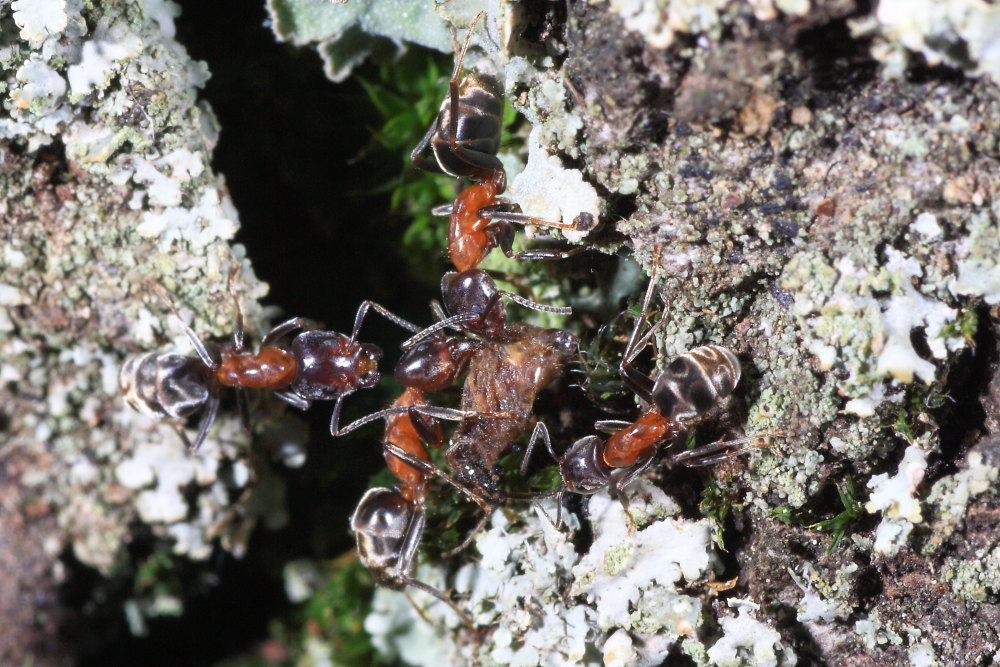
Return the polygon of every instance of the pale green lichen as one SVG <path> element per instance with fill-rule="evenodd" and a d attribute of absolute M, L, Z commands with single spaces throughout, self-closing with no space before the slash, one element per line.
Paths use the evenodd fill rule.
<path fill-rule="evenodd" d="M 168 425 L 133 412 L 123 403 L 115 377 L 126 355 L 171 347 L 188 354 L 191 346 L 156 288 L 164 287 L 202 338 L 228 334 L 234 318 L 225 278 L 237 267 L 233 286 L 242 300 L 248 323 L 255 330 L 262 318 L 257 300 L 267 288 L 255 278 L 241 246 L 230 246 L 239 219 L 221 178 L 209 169 L 218 129 L 211 111 L 196 99 L 208 73 L 174 40 L 177 4 L 159 0 L 85 4 L 76 0 L 0 3 L 0 24 L 19 23 L 21 34 L 5 34 L 0 56 L 8 115 L 0 116 L 0 137 L 8 148 L 0 181 L 3 252 L 5 289 L 0 290 L 0 395 L 5 406 L 7 450 L 34 463 L 19 482 L 53 515 L 59 531 L 50 537 L 53 557 L 65 547 L 81 562 L 110 577 L 128 576 L 133 565 L 127 552 L 139 524 L 146 524 L 162 553 L 204 562 L 216 543 L 239 555 L 258 516 L 282 517 L 283 508 L 276 480 L 247 463 L 249 436 L 234 415 L 222 415 L 198 455 L 189 456 L 176 432 Z M 138 591 L 128 612 L 132 628 L 143 631 L 142 614 L 181 613 L 184 591 Z M 258 492 L 267 492 L 273 508 L 243 505 Z"/>
<path fill-rule="evenodd" d="M 926 503 L 931 509 L 931 536 L 924 548 L 925 552 L 933 551 L 952 535 L 964 521 L 970 502 L 985 493 L 995 494 L 997 489 L 997 481 L 1000 476 L 1000 469 L 986 462 L 981 451 L 973 450 L 967 456 L 961 471 L 936 481 L 927 496 Z"/>
<path fill-rule="evenodd" d="M 434 12 L 434 3 L 428 0 L 354 0 L 344 3 L 320 2 L 313 0 L 269 0 L 267 6 L 276 35 L 297 45 L 315 45 L 324 61 L 327 76 L 336 81 L 343 81 L 359 63 L 365 60 L 378 45 L 379 41 L 398 44 L 409 42 L 443 51 L 450 51 L 452 42 L 446 23 Z"/>

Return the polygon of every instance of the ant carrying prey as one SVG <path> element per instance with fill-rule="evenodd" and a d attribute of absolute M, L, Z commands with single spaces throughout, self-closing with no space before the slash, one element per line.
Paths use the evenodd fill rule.
<path fill-rule="evenodd" d="M 359 557 L 362 563 L 372 574 L 377 584 L 396 590 L 414 587 L 427 592 L 451 607 L 471 629 L 472 621 L 444 592 L 415 578 L 416 556 L 426 523 L 425 510 L 427 475 L 422 468 L 414 467 L 389 452 L 389 447 L 397 448 L 415 458 L 430 463 L 424 442 L 439 447 L 444 439 L 439 423 L 414 410 L 387 416 L 383 446 L 387 465 L 399 482 L 394 489 L 379 487 L 368 490 L 359 503 L 351 519 L 351 527 L 356 535 Z M 408 387 L 393 404 L 392 408 L 413 408 L 427 404 L 422 391 Z"/>

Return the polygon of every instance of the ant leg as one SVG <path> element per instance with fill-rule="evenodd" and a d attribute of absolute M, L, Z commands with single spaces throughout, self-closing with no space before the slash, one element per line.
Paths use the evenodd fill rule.
<path fill-rule="evenodd" d="M 171 426 L 175 431 L 180 438 L 186 450 L 190 452 L 192 449 L 191 442 L 187 436 L 185 432 L 183 427 L 176 424 L 171 424 Z"/>
<path fill-rule="evenodd" d="M 403 580 L 405 584 L 419 589 L 433 596 L 448 605 L 459 617 L 462 621 L 469 629 L 474 631 L 475 629 L 472 619 L 449 598 L 444 592 L 411 577 L 405 577 Z"/>
<path fill-rule="evenodd" d="M 502 290 L 498 292 L 498 296 L 501 295 L 522 306 L 540 312 L 544 312 L 556 314 L 568 315 L 572 314 L 572 308 L 568 307 L 559 307 L 542 304 L 532 301 L 513 293 Z"/>
<path fill-rule="evenodd" d="M 631 334 L 619 367 L 620 373 L 626 386 L 634 393 L 647 403 L 652 403 L 652 391 L 655 384 L 653 380 L 636 369 L 632 363 L 641 348 L 639 343 L 648 339 L 639 335 L 647 316 L 649 304 L 655 289 L 657 268 L 659 263 L 659 251 L 658 246 L 654 252 L 655 263 L 646 292 L 644 296 L 641 314 Z"/>
<path fill-rule="evenodd" d="M 535 217 L 517 211 L 503 210 L 510 206 L 506 204 L 500 204 L 481 208 L 477 212 L 478 217 L 495 222 L 502 222 L 525 225 L 533 225 L 575 231 L 581 231 L 590 227 L 582 227 L 584 220 L 584 216 L 579 216 L 571 223 L 556 222 Z"/>
<path fill-rule="evenodd" d="M 417 345 L 421 341 L 446 328 L 452 328 L 461 329 L 458 325 L 474 321 L 480 318 L 482 314 L 469 312 L 456 315 L 443 319 L 430 326 L 418 331 L 415 335 L 405 340 L 401 345 L 401 349 L 405 352 Z"/>
<path fill-rule="evenodd" d="M 333 437 L 337 437 L 342 434 L 339 428 L 339 420 L 343 399 L 342 395 L 335 400 L 330 422 L 330 432 Z"/>
<path fill-rule="evenodd" d="M 236 387 L 235 389 L 239 414 L 243 427 L 247 432 L 251 432 L 251 427 L 250 412 L 247 394 L 242 388 Z"/>
<path fill-rule="evenodd" d="M 441 321 L 447 318 L 447 316 L 441 304 L 436 300 L 432 300 L 430 303 L 430 308 L 435 321 Z"/>
<path fill-rule="evenodd" d="M 621 420 L 599 420 L 594 423 L 594 428 L 605 433 L 612 434 L 630 426 L 634 423 L 633 422 Z"/>
<path fill-rule="evenodd" d="M 338 427 L 341 399 L 337 399 L 334 408 L 334 413 L 331 419 L 331 434 L 335 437 L 344 435 L 371 422 L 406 413 L 413 409 L 411 406 L 393 406 L 368 415 L 353 422 L 344 427 Z"/>
<path fill-rule="evenodd" d="M 219 364 L 212 356 L 204 343 L 190 327 L 186 325 L 179 312 L 178 308 L 164 288 L 160 284 L 153 283 L 152 287 L 157 291 L 160 296 L 166 303 L 180 323 L 185 334 L 191 343 L 196 353 L 204 364 L 211 370 L 217 369 Z"/>
<path fill-rule="evenodd" d="M 450 106 L 449 121 L 449 143 L 452 149 L 456 148 L 457 129 L 459 105 L 458 88 L 462 65 L 471 41 L 474 29 L 479 20 L 485 15 L 485 11 L 480 11 L 469 25 L 465 43 L 456 58 L 452 76 L 449 83 L 449 102 Z"/>
<path fill-rule="evenodd" d="M 206 412 L 199 425 L 199 430 L 195 439 L 190 445 L 188 451 L 190 455 L 196 453 L 206 438 L 209 429 L 214 422 L 217 416 L 220 404 L 220 400 L 218 396 L 212 396 L 209 400 Z"/>
<path fill-rule="evenodd" d="M 307 410 L 311 405 L 311 401 L 302 397 L 291 391 L 282 391 L 278 392 L 275 392 L 275 396 L 296 408 L 303 411 Z"/>
<path fill-rule="evenodd" d="M 624 470 L 622 474 L 615 479 L 612 486 L 614 494 L 618 499 L 623 509 L 629 525 L 629 536 L 634 532 L 635 524 L 634 519 L 629 511 L 629 501 L 624 489 L 640 477 L 650 466 L 654 460 L 654 456 L 650 455 L 646 460 L 638 462 L 631 467 Z"/>
<path fill-rule="evenodd" d="M 590 246 L 576 246 L 568 250 L 548 249 L 538 249 L 518 252 L 512 255 L 512 257 L 521 260 L 545 260 L 566 259 L 575 256 L 591 249 Z"/>
<path fill-rule="evenodd" d="M 366 300 L 359 307 L 355 319 L 351 337 L 352 342 L 356 341 L 358 334 L 369 309 L 374 310 L 399 326 L 412 332 L 417 332 L 422 331 L 420 327 L 396 315 L 384 307 L 374 301 Z"/>
<path fill-rule="evenodd" d="M 493 512 L 486 511 L 473 529 L 463 541 L 458 546 L 446 551 L 441 555 L 448 557 L 457 555 L 466 549 L 485 527 Z"/>
<path fill-rule="evenodd" d="M 526 473 L 529 461 L 535 445 L 536 441 L 541 438 L 553 459 L 558 463 L 559 459 L 555 454 L 551 444 L 551 440 L 547 428 L 543 422 L 537 422 L 530 437 L 520 469 L 522 476 Z"/>
<path fill-rule="evenodd" d="M 446 217 L 451 215 L 453 210 L 453 204 L 449 203 L 444 205 L 438 206 L 431 209 L 431 215 L 437 217 Z"/>
<path fill-rule="evenodd" d="M 298 329 L 303 329 L 307 327 L 309 323 L 305 318 L 297 317 L 288 320 L 272 328 L 261 341 L 260 347 L 266 347 L 276 340 L 289 333 Z"/>
<path fill-rule="evenodd" d="M 415 456 L 392 443 L 386 442 L 383 450 L 422 472 L 436 476 L 453 486 L 484 510 L 488 512 L 495 508 L 494 504 L 490 502 L 470 489 L 459 483 L 452 477 L 428 461 Z"/>
<path fill-rule="evenodd" d="M 737 439 L 712 443 L 671 456 L 668 460 L 669 465 L 681 464 L 687 467 L 703 467 L 723 461 L 756 449 L 766 447 L 765 439 L 776 437 L 788 437 L 788 433 L 784 431 L 764 433 Z"/>
<path fill-rule="evenodd" d="M 433 121 L 416 147 L 410 153 L 411 163 L 415 167 L 421 170 L 433 173 L 446 173 L 435 160 L 428 160 L 419 156 L 427 147 L 431 139 L 437 131 L 440 119 L 440 114 L 438 114 Z"/>

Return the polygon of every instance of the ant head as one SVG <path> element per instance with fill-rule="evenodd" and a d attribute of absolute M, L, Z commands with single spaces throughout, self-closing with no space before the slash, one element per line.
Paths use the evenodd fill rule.
<path fill-rule="evenodd" d="M 452 315 L 471 313 L 479 315 L 477 319 L 462 325 L 463 330 L 487 338 L 496 337 L 502 334 L 506 326 L 506 317 L 500 291 L 491 277 L 480 269 L 471 269 L 458 273 L 450 272 L 442 278 L 442 294 L 446 309 Z"/>
<path fill-rule="evenodd" d="M 395 369 L 395 377 L 401 385 L 427 391 L 439 391 L 452 385 L 467 366 L 472 353 L 481 346 L 480 342 L 468 339 L 446 338 L 442 336 L 435 336 L 422 342 L 409 350 L 402 356 Z"/>
<path fill-rule="evenodd" d="M 598 436 L 587 436 L 575 442 L 565 453 L 560 461 L 560 471 L 566 490 L 580 494 L 591 494 L 608 485 L 612 470 L 603 460 L 601 453 L 603 442 Z"/>
<path fill-rule="evenodd" d="M 368 490 L 359 503 L 351 519 L 351 527 L 356 535 L 360 560 L 365 567 L 370 570 L 378 582 L 385 586 L 402 585 L 399 581 L 400 575 L 407 577 L 413 573 L 397 573 L 393 571 L 399 562 L 406 535 L 415 513 L 415 507 L 395 491 L 381 486 Z"/>
<path fill-rule="evenodd" d="M 292 351 L 296 359 L 297 373 L 290 389 L 298 395 L 309 400 L 334 400 L 358 389 L 371 387 L 378 383 L 380 375 L 377 369 L 377 362 L 382 356 L 382 350 L 373 344 L 355 342 L 340 332 L 311 330 L 296 336 L 292 343 Z"/>

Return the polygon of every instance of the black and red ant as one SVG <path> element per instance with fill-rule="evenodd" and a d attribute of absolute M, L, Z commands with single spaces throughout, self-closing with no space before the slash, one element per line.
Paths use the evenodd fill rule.
<path fill-rule="evenodd" d="M 192 453 L 199 448 L 218 413 L 221 389 L 226 386 L 236 389 L 239 408 L 245 425 L 249 423 L 249 413 L 243 388 L 270 389 L 277 397 L 304 411 L 315 400 L 335 400 L 330 422 L 331 435 L 339 434 L 339 417 L 344 397 L 357 390 L 373 387 L 381 377 L 376 364 L 383 354 L 376 345 L 356 341 L 368 310 L 374 310 L 405 329 L 416 332 L 421 329 L 372 301 L 364 301 L 357 311 L 351 336 L 334 331 L 306 330 L 294 337 L 290 349 L 277 344 L 281 338 L 310 324 L 303 318 L 293 318 L 276 326 L 264 336 L 256 353 L 246 346 L 242 313 L 236 298 L 236 320 L 231 338 L 223 344 L 203 342 L 187 324 L 182 328 L 195 350 L 195 356 L 149 353 L 127 360 L 120 373 L 119 384 L 125 400 L 137 411 L 156 418 L 183 419 L 204 410 L 195 440 L 187 445 Z M 181 315 L 165 292 L 164 297 L 179 320 Z"/>
<path fill-rule="evenodd" d="M 491 179 L 498 173 L 503 174 L 503 166 L 497 156 L 499 150 L 503 123 L 503 90 L 497 78 L 489 74 L 470 72 L 460 79 L 463 64 L 475 26 L 486 13 L 481 11 L 470 24 L 464 45 L 460 51 L 456 42 L 456 57 L 447 98 L 443 101 L 438 114 L 421 140 L 411 153 L 411 161 L 414 166 L 425 171 L 448 174 L 457 178 L 468 177 L 481 181 Z M 435 159 L 429 160 L 420 156 L 429 145 Z"/>
<path fill-rule="evenodd" d="M 619 369 L 625 384 L 649 408 L 634 422 L 604 421 L 595 424 L 600 430 L 615 429 L 607 440 L 591 435 L 579 439 L 560 457 L 555 455 L 546 429 L 541 423 L 529 443 L 522 471 L 539 436 L 558 463 L 564 491 L 582 494 L 592 494 L 610 485 L 625 508 L 629 504 L 623 490 L 651 465 L 661 444 L 675 442 L 686 432 L 688 427 L 702 420 L 732 394 L 741 376 L 740 364 L 735 354 L 725 347 L 714 345 L 699 346 L 678 357 L 653 376 L 642 374 L 632 363 L 656 327 L 640 338 L 639 334 L 645 321 L 655 282 L 655 273 L 644 298 L 642 313 L 628 341 Z M 735 447 L 749 442 L 759 443 L 766 435 L 714 443 L 669 456 L 668 465 L 705 466 L 725 460 L 746 450 Z M 780 432 L 767 435 L 781 436 Z"/>

